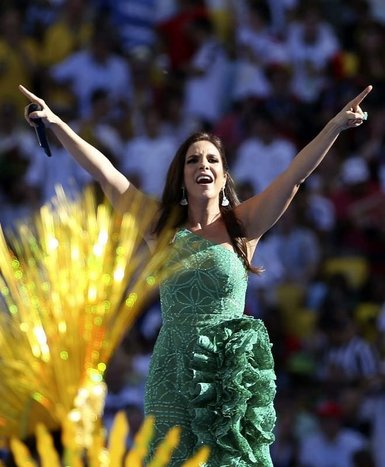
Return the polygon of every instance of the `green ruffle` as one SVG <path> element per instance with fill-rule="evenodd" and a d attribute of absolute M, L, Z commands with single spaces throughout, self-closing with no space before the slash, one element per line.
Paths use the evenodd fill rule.
<path fill-rule="evenodd" d="M 274 440 L 273 430 L 276 418 L 273 402 L 276 391 L 274 365 L 268 333 L 262 321 L 245 316 L 240 318 L 230 320 L 203 328 L 193 351 L 192 367 L 193 373 L 192 406 L 192 428 L 198 439 L 198 446 L 204 444 L 210 446 L 212 450 L 208 466 L 236 466 L 240 467 L 261 466 L 265 467 L 271 465 L 269 446 Z"/>

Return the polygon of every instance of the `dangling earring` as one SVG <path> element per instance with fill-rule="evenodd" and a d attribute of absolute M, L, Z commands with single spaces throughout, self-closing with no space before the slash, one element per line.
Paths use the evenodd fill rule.
<path fill-rule="evenodd" d="M 186 197 L 185 190 L 184 186 L 182 186 L 182 198 L 179 204 L 183 206 L 184 206 L 188 205 L 188 201 Z"/>
<path fill-rule="evenodd" d="M 223 186 L 222 193 L 222 200 L 221 204 L 224 208 L 225 207 L 229 206 L 230 203 L 226 196 L 225 192 L 225 188 Z"/>

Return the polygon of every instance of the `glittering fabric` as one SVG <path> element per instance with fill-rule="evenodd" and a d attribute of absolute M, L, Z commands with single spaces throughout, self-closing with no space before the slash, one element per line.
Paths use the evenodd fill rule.
<path fill-rule="evenodd" d="M 210 446 L 212 452 L 206 467 L 247 466 L 272 467 L 269 448 L 274 439 L 272 432 L 275 421 L 273 402 L 275 394 L 275 380 L 271 347 L 266 329 L 261 321 L 243 315 L 247 280 L 247 274 L 241 259 L 232 251 L 203 238 L 185 229 L 181 229 L 176 235 L 173 250 L 168 262 L 168 267 L 178 265 L 176 272 L 163 283 L 160 288 L 163 323 L 154 350 L 147 383 L 145 402 L 145 413 L 154 415 L 156 420 L 156 431 L 154 445 L 163 438 L 170 427 L 178 424 L 182 429 L 181 443 L 174 454 L 170 467 L 178 467 L 202 444 Z"/>

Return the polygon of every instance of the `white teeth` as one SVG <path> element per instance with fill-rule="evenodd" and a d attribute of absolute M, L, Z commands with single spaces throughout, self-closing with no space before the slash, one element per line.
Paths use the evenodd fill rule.
<path fill-rule="evenodd" d="M 211 176 L 207 175 L 202 175 L 198 177 L 197 177 L 196 181 L 198 182 L 196 183 L 211 183 L 213 180 Z"/>

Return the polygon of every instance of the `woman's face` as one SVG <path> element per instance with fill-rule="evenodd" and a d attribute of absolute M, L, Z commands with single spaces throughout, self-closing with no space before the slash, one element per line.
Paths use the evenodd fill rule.
<path fill-rule="evenodd" d="M 226 175 L 224 171 L 222 158 L 218 150 L 215 145 L 208 141 L 203 140 L 193 143 L 189 148 L 186 154 L 184 169 L 184 183 L 190 203 L 194 200 L 211 199 L 219 198 L 219 194 L 224 187 L 226 182 Z"/>

